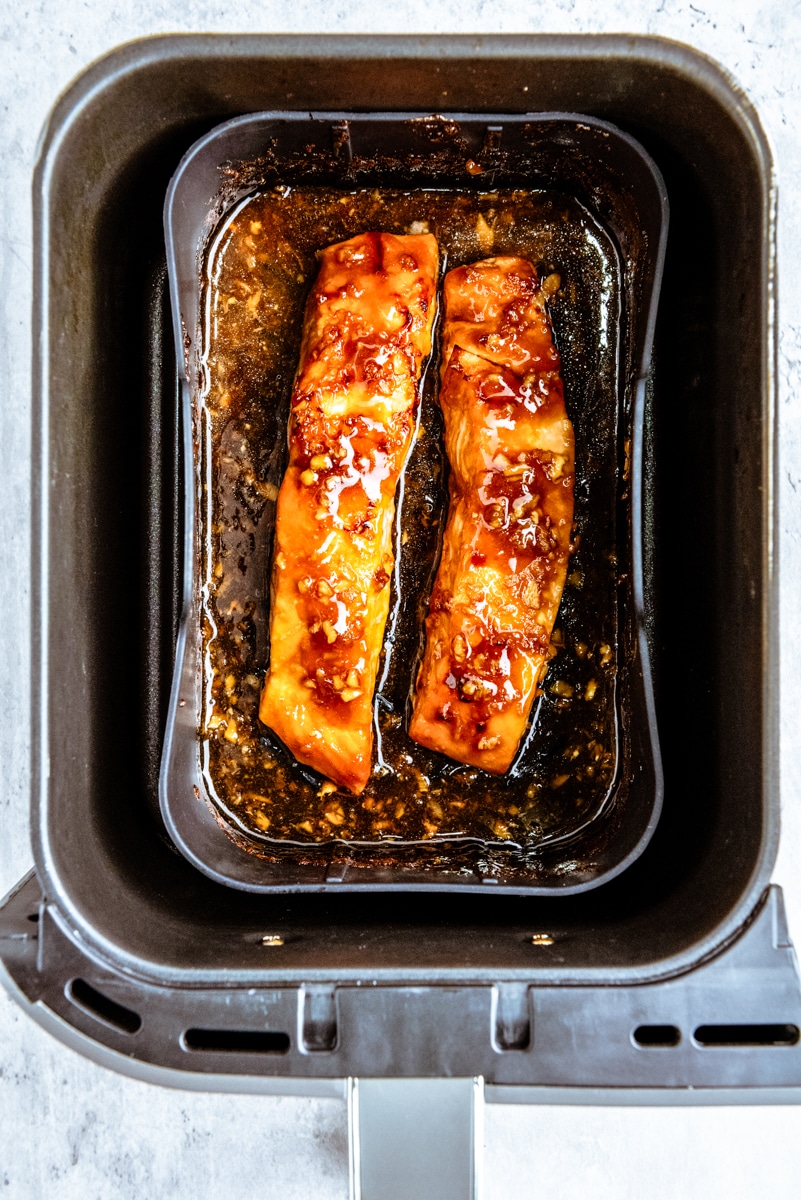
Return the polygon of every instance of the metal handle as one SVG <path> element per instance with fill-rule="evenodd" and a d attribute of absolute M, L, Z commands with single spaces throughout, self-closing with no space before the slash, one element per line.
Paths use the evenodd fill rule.
<path fill-rule="evenodd" d="M 351 1200 L 480 1200 L 481 1156 L 483 1145 L 483 1078 L 461 1079 L 350 1079 L 348 1088 Z"/>

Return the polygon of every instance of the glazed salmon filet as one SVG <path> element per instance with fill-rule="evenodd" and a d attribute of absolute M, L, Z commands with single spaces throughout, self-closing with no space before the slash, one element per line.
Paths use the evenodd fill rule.
<path fill-rule="evenodd" d="M 297 759 L 353 793 L 361 793 L 370 776 L 373 734 L 373 694 L 389 604 L 396 486 L 412 441 L 422 368 L 430 352 L 436 301 L 438 250 L 434 236 L 364 233 L 322 251 L 319 272 L 306 307 L 299 368 L 291 400 L 288 466 L 278 495 L 272 589 L 270 666 L 261 696 L 259 718 L 278 735 Z"/>
<path fill-rule="evenodd" d="M 409 735 L 417 742 L 457 760 L 499 774 L 508 771 L 524 733 L 539 683 L 547 670 L 550 640 L 565 583 L 572 528 L 574 489 L 574 437 L 565 407 L 559 357 L 546 308 L 547 296 L 560 285 L 553 275 L 541 284 L 533 265 L 523 258 L 498 256 L 450 271 L 444 280 L 444 318 L 440 401 L 445 423 L 445 444 L 450 467 L 450 502 L 442 554 L 426 624 L 426 646 L 417 684 Z"/>

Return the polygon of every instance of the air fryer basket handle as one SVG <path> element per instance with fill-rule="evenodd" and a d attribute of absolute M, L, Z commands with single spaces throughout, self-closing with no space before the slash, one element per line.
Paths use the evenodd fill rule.
<path fill-rule="evenodd" d="M 479 1078 L 437 1079 L 351 1079 L 349 1085 L 350 1200 L 478 1200 L 482 1141 L 483 1080 Z"/>

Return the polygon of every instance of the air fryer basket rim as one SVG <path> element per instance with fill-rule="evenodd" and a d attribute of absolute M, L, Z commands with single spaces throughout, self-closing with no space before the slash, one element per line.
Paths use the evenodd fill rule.
<path fill-rule="evenodd" d="M 189 982 L 201 979 L 232 985 L 252 980 L 254 972 L 228 969 L 191 972 L 149 961 L 102 935 L 74 897 L 58 863 L 47 831 L 50 774 L 48 692 L 49 470 L 47 428 L 51 402 L 48 384 L 49 193 L 60 153 L 84 113 L 120 80 L 152 65 L 181 59 L 302 58 L 315 54 L 343 60 L 355 57 L 451 60 L 468 56 L 479 62 L 508 58 L 600 58 L 621 63 L 655 63 L 689 77 L 723 107 L 748 143 L 760 179 L 762 253 L 758 283 L 762 310 L 762 560 L 762 835 L 760 851 L 736 905 L 715 928 L 680 952 L 625 971 L 627 981 L 652 980 L 682 973 L 712 955 L 736 935 L 767 884 L 777 850 L 779 832 L 777 748 L 778 734 L 778 662 L 775 473 L 775 219 L 776 199 L 770 152 L 753 106 L 725 72 L 706 56 L 668 39 L 614 35 L 537 35 L 484 37 L 310 36 L 252 35 L 230 38 L 208 35 L 168 35 L 125 45 L 89 68 L 59 100 L 43 132 L 34 183 L 35 249 L 33 327 L 42 331 L 34 350 L 33 622 L 32 815 L 35 862 L 49 901 L 57 905 L 68 925 L 96 951 L 140 977 L 163 981 L 168 978 Z M 574 970 L 536 970 L 537 980 L 577 982 L 599 977 L 593 968 Z M 258 979 L 295 978 L 298 973 L 261 969 Z M 427 980 L 444 982 L 457 972 L 450 969 L 424 972 Z M 371 969 L 371 975 L 397 979 L 409 972 Z"/>

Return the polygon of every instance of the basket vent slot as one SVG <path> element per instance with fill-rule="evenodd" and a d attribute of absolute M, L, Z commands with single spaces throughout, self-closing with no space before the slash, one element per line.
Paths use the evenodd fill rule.
<path fill-rule="evenodd" d="M 67 986 L 66 995 L 73 1004 L 89 1015 L 114 1029 L 129 1034 L 135 1034 L 142 1027 L 142 1020 L 139 1014 L 108 997 L 80 978 L 74 978 Z"/>
<path fill-rule="evenodd" d="M 697 1027 L 693 1035 L 696 1042 L 703 1047 L 728 1046 L 758 1047 L 771 1046 L 783 1047 L 794 1046 L 799 1042 L 799 1028 L 794 1024 L 710 1024 Z"/>
<path fill-rule="evenodd" d="M 183 1039 L 186 1049 L 193 1051 L 220 1053 L 239 1053 L 284 1054 L 290 1049 L 290 1038 L 285 1032 L 257 1030 L 238 1030 L 191 1028 L 185 1031 Z"/>
<path fill-rule="evenodd" d="M 668 1048 L 677 1046 L 681 1040 L 680 1030 L 675 1025 L 669 1024 L 651 1025 L 641 1025 L 634 1030 L 633 1037 L 637 1045 L 644 1048 Z"/>

